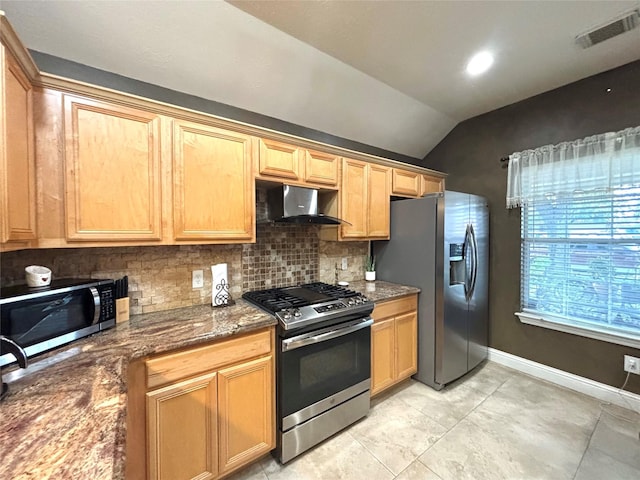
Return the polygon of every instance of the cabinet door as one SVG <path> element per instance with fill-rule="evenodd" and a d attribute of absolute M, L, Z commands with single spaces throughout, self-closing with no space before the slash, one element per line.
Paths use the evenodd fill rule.
<path fill-rule="evenodd" d="M 2 46 L 1 52 L 2 68 L 0 75 L 0 92 L 2 96 L 2 110 L 0 121 L 0 215 L 0 242 L 27 240 L 34 239 L 36 227 L 35 210 L 35 178 L 32 87 L 27 77 L 9 51 Z"/>
<path fill-rule="evenodd" d="M 368 225 L 368 238 L 387 239 L 390 237 L 390 187 L 389 168 L 379 165 L 369 164 L 369 195 L 368 216 L 369 220 Z"/>
<path fill-rule="evenodd" d="M 275 419 L 273 381 L 273 356 L 268 356 L 231 367 L 219 371 L 219 390 L 218 394 L 219 422 L 219 468 L 220 474 L 227 473 L 268 452 L 275 446 Z"/>
<path fill-rule="evenodd" d="M 422 175 L 418 173 L 394 168 L 392 171 L 392 194 L 397 195 L 402 195 L 414 197 L 417 197 L 421 195 L 421 186 Z"/>
<path fill-rule="evenodd" d="M 122 241 L 161 240 L 161 207 L 160 148 L 159 118 L 152 113 L 77 97 L 65 96 L 65 155 L 66 227 L 67 239 L 73 241 Z"/>
<path fill-rule="evenodd" d="M 417 312 L 414 311 L 404 314 L 395 317 L 396 355 L 397 380 L 401 380 L 408 377 L 417 372 Z"/>
<path fill-rule="evenodd" d="M 444 186 L 444 179 L 427 175 L 422 175 L 421 194 L 422 195 L 429 193 L 435 193 L 439 192 L 444 191 L 443 184 Z"/>
<path fill-rule="evenodd" d="M 309 150 L 305 150 L 305 181 L 324 185 L 337 186 L 340 157 L 333 155 Z"/>
<path fill-rule="evenodd" d="M 287 179 L 300 180 L 300 150 L 298 147 L 275 141 L 261 139 L 259 153 L 259 174 L 269 176 Z"/>
<path fill-rule="evenodd" d="M 255 231 L 254 196 L 254 184 L 251 171 L 252 159 L 252 137 L 238 133 L 194 123 L 182 121 L 174 121 L 174 236 L 176 240 L 219 240 L 224 241 L 253 240 Z"/>
<path fill-rule="evenodd" d="M 176 383 L 147 393 L 148 476 L 150 480 L 171 480 L 194 479 L 203 480 L 215 478 L 217 471 L 217 450 L 216 373 L 212 373 Z"/>
<path fill-rule="evenodd" d="M 371 350 L 372 361 L 371 372 L 371 395 L 374 395 L 391 385 L 395 382 L 395 334 L 394 319 L 391 318 L 378 321 L 377 319 L 371 328 Z"/>
<path fill-rule="evenodd" d="M 354 160 L 344 159 L 343 164 L 341 198 L 341 217 L 352 225 L 345 224 L 341 225 L 341 238 L 365 238 L 367 235 L 367 222 L 368 216 L 367 207 L 368 203 L 367 194 L 368 183 L 367 168 L 367 164 Z"/>

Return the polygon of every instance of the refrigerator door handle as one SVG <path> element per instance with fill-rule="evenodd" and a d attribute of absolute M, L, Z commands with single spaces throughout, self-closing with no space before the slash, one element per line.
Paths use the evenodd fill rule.
<path fill-rule="evenodd" d="M 470 239 L 471 239 L 470 243 L 472 251 L 472 269 L 470 281 L 470 286 L 467 300 L 470 300 L 472 298 L 475 288 L 477 279 L 478 269 L 478 251 L 476 237 L 474 229 L 472 224 L 469 225 Z"/>
<path fill-rule="evenodd" d="M 464 265 L 465 269 L 464 284 L 464 288 L 465 298 L 468 302 L 470 298 L 471 282 L 471 274 L 473 267 L 472 263 L 470 266 L 469 262 L 472 258 L 471 248 L 469 223 L 466 227 L 464 242 L 463 247 Z"/>

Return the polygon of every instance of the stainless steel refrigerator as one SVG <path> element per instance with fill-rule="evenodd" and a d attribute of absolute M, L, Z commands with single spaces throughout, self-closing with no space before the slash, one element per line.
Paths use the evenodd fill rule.
<path fill-rule="evenodd" d="M 418 304 L 418 370 L 414 378 L 438 390 L 471 370 L 487 357 L 488 325 L 489 211 L 487 202 L 483 197 L 459 192 L 448 191 L 416 199 L 395 200 L 391 205 L 391 240 L 374 242 L 372 247 L 377 263 L 377 279 L 419 287 L 421 291 Z"/>

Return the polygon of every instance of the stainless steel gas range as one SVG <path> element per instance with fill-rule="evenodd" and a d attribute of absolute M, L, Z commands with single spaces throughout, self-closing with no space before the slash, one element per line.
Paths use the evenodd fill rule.
<path fill-rule="evenodd" d="M 370 351 L 373 302 L 355 291 L 318 282 L 299 286 L 248 292 L 242 295 L 245 300 L 273 314 L 278 320 L 276 403 L 278 426 L 276 456 L 280 462 L 285 463 L 313 446 L 366 415 L 370 405 Z"/>

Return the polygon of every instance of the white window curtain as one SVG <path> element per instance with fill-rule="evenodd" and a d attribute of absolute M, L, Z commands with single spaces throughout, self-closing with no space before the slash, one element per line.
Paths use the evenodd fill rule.
<path fill-rule="evenodd" d="M 556 145 L 549 145 L 534 149 L 514 153 L 509 157 L 507 193 L 506 202 L 508 208 L 520 207 L 538 201 L 568 194 L 599 191 L 607 192 L 620 188 L 640 185 L 640 126 L 616 132 L 610 132 Z"/>
<path fill-rule="evenodd" d="M 521 312 L 516 313 L 522 322 L 640 348 L 640 127 L 585 138 L 581 140 L 515 153 L 510 156 L 507 201 L 508 208 L 521 207 Z"/>

